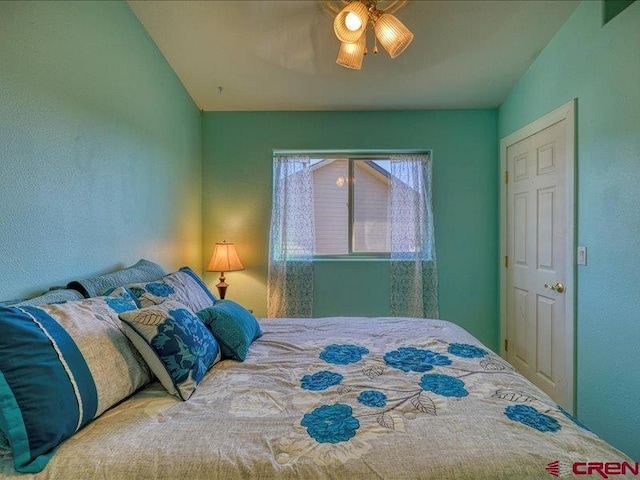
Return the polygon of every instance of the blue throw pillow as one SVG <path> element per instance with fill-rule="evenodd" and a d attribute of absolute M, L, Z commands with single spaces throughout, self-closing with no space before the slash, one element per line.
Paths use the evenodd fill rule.
<path fill-rule="evenodd" d="M 174 301 L 169 300 L 158 305 L 120 314 L 120 319 L 125 323 L 125 333 L 137 349 L 168 392 L 184 400 L 191 396 L 207 371 L 220 360 L 220 350 L 217 342 L 199 318 L 184 305 Z"/>
<path fill-rule="evenodd" d="M 214 305 L 198 312 L 198 316 L 206 325 L 220 344 L 223 357 L 241 361 L 245 360 L 251 343 L 262 335 L 259 325 L 255 317 L 242 306 L 230 300 L 218 300 Z"/>
<path fill-rule="evenodd" d="M 6 437 L 5 433 L 1 430 L 0 431 L 0 450 L 10 450 L 10 446 Z"/>

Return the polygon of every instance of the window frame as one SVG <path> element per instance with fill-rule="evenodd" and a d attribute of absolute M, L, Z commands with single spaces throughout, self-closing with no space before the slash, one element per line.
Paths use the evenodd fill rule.
<path fill-rule="evenodd" d="M 382 150 L 368 150 L 364 151 L 356 150 L 274 150 L 272 152 L 272 157 L 279 156 L 307 156 L 313 160 L 341 159 L 345 159 L 349 160 L 350 170 L 352 164 L 351 160 L 391 160 L 391 157 L 398 155 L 426 155 L 431 161 L 433 157 L 432 149 L 404 149 Z M 391 261 L 391 252 L 353 252 L 352 248 L 353 242 L 353 210 L 354 205 L 351 197 L 353 192 L 350 181 L 349 184 L 349 229 L 348 236 L 349 240 L 348 253 L 344 254 L 313 254 L 313 261 Z M 352 177 L 352 172 L 348 171 L 349 181 Z"/>

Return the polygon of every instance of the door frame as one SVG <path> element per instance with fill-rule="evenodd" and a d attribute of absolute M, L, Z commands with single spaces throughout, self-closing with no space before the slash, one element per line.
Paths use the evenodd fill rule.
<path fill-rule="evenodd" d="M 576 139 L 576 98 L 568 102 L 500 140 L 500 286 L 500 355 L 506 359 L 505 345 L 507 336 L 507 299 L 506 282 L 507 276 L 505 260 L 507 253 L 507 185 L 506 181 L 507 163 L 507 148 L 512 145 L 541 131 L 563 120 L 566 120 L 566 160 L 565 164 L 566 196 L 566 288 L 565 331 L 566 337 L 565 358 L 568 394 L 571 408 L 569 413 L 574 414 L 576 402 L 575 389 L 575 350 L 576 266 L 575 260 L 576 254 L 576 211 L 577 203 L 575 193 Z"/>

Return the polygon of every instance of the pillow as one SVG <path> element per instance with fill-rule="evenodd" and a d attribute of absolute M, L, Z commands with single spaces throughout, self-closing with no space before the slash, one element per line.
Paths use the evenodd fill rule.
<path fill-rule="evenodd" d="M 10 446 L 6 437 L 5 433 L 1 430 L 0 431 L 0 450 L 10 450 Z"/>
<path fill-rule="evenodd" d="M 177 272 L 172 273 L 152 282 L 132 284 L 126 286 L 135 298 L 139 307 L 143 308 L 160 304 L 168 300 L 176 301 L 188 307 L 191 311 L 196 312 L 211 306 L 216 302 L 216 298 L 209 290 L 199 277 L 188 267 L 183 267 Z"/>
<path fill-rule="evenodd" d="M 76 290 L 80 292 L 86 297 L 93 297 L 99 295 L 105 295 L 108 290 L 132 283 L 137 282 L 149 282 L 160 278 L 167 273 L 160 265 L 144 259 L 141 259 L 133 266 L 100 276 L 78 281 L 73 281 L 68 284 L 67 288 Z"/>
<path fill-rule="evenodd" d="M 70 289 L 64 289 L 60 288 L 51 290 L 39 296 L 15 303 L 14 306 L 38 306 L 46 304 L 57 303 L 80 300 L 84 298 L 82 294 L 76 290 Z"/>
<path fill-rule="evenodd" d="M 126 290 L 122 289 L 111 296 L 40 306 L 0 307 L 0 419 L 0 430 L 4 432 L 13 451 L 15 468 L 20 472 L 40 472 L 53 455 L 58 445 L 114 404 L 119 402 L 150 381 L 150 374 L 147 366 L 121 330 L 122 326 L 117 313 L 135 309 L 136 304 Z"/>
<path fill-rule="evenodd" d="M 259 325 L 255 317 L 242 306 L 230 300 L 218 300 L 213 306 L 198 312 L 197 314 L 218 341 L 220 345 L 223 357 L 241 361 L 245 361 L 250 344 L 262 335 Z"/>
<path fill-rule="evenodd" d="M 185 305 L 169 300 L 160 305 L 120 314 L 121 319 L 125 325 L 125 332 L 167 391 L 186 401 L 191 396 L 209 368 L 220 360 L 220 349 L 215 339 L 200 320 Z"/>

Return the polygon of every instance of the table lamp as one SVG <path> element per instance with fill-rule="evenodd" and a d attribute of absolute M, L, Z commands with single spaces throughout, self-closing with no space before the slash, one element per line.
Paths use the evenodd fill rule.
<path fill-rule="evenodd" d="M 220 282 L 216 285 L 221 299 L 225 299 L 226 290 L 228 286 L 225 282 L 225 272 L 238 271 L 244 269 L 236 251 L 234 244 L 224 241 L 221 243 L 216 243 L 213 253 L 206 270 L 213 272 L 220 272 L 221 274 L 219 278 Z"/>

